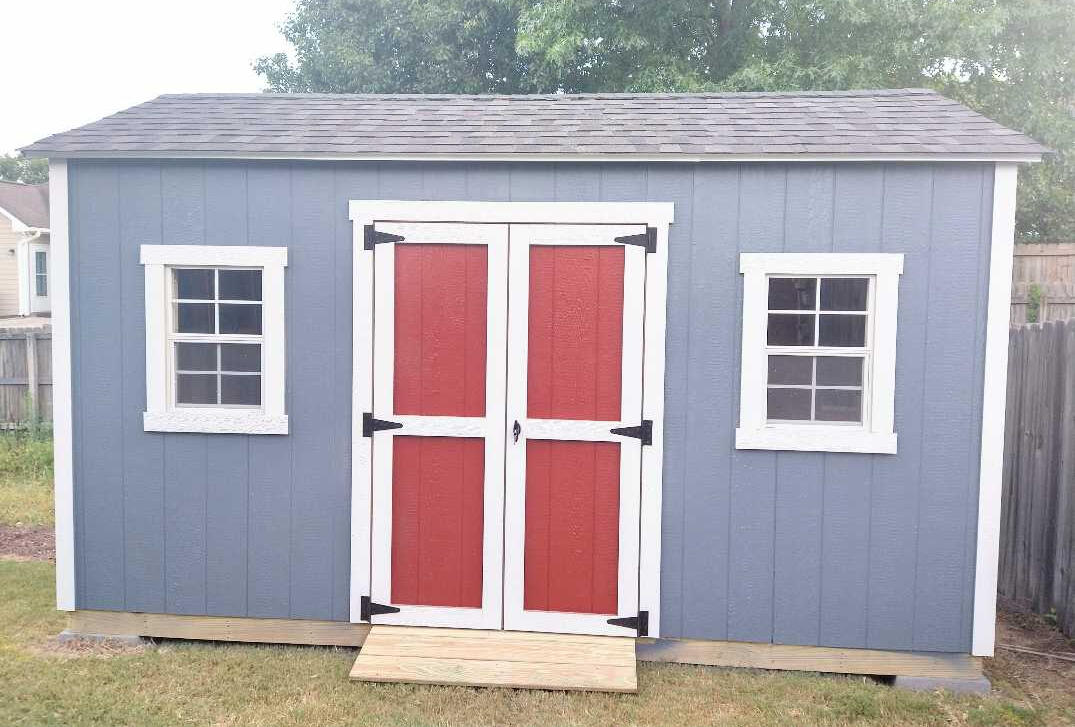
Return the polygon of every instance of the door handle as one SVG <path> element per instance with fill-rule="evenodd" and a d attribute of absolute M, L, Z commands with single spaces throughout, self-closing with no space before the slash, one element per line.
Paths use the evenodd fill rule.
<path fill-rule="evenodd" d="M 521 431 L 521 427 L 519 421 L 515 420 L 512 428 L 513 438 L 513 442 L 516 443 L 518 442 Z"/>

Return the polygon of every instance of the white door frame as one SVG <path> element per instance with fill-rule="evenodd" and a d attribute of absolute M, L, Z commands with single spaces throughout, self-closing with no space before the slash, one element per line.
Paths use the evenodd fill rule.
<path fill-rule="evenodd" d="M 502 534 L 503 522 L 504 433 L 508 225 L 391 222 L 379 224 L 378 231 L 402 237 L 402 241 L 377 244 L 374 265 L 373 418 L 401 423 L 401 428 L 380 431 L 370 438 L 373 447 L 371 553 L 371 597 L 374 603 L 396 607 L 398 612 L 373 616 L 372 623 L 494 629 L 501 627 Z M 485 417 L 399 415 L 394 412 L 395 337 L 394 333 L 395 249 L 398 244 L 485 244 L 488 256 L 487 296 Z M 397 604 L 391 599 L 393 444 L 395 436 L 475 437 L 485 439 L 484 477 L 482 606 L 478 608 L 443 607 Z"/>
<path fill-rule="evenodd" d="M 645 324 L 646 338 L 642 400 L 642 418 L 653 420 L 653 445 L 641 447 L 642 487 L 640 502 L 638 610 L 649 612 L 649 637 L 660 636 L 661 487 L 662 483 L 664 386 L 668 229 L 674 218 L 674 204 L 666 202 L 481 202 L 374 200 L 350 200 L 348 213 L 353 225 L 353 358 L 350 622 L 360 622 L 362 597 L 370 595 L 371 571 L 372 438 L 362 436 L 363 413 L 373 412 L 374 254 L 364 249 L 365 226 L 390 222 L 422 222 L 646 225 L 655 229 L 656 250 L 647 257 Z"/>
<path fill-rule="evenodd" d="M 645 234 L 645 225 L 519 225 L 511 226 L 507 422 L 520 422 L 519 437 L 507 447 L 506 462 L 504 596 L 504 628 L 510 630 L 626 636 L 625 627 L 608 624 L 609 617 L 628 618 L 638 614 L 640 474 L 642 449 L 641 439 L 614 435 L 610 429 L 639 426 L 642 418 L 643 331 L 645 304 L 646 252 L 642 247 L 617 243 L 615 237 Z M 530 266 L 530 247 L 537 245 L 557 245 L 618 246 L 624 249 L 621 369 L 621 414 L 613 421 L 531 419 L 527 417 Z M 620 465 L 617 612 L 606 614 L 529 611 L 524 608 L 524 570 L 526 503 L 526 441 L 530 439 L 615 442 L 620 445 Z"/>

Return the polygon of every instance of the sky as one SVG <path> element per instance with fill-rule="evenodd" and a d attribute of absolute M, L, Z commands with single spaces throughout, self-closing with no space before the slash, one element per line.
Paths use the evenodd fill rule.
<path fill-rule="evenodd" d="M 4 29 L 0 69 L 0 153 L 9 153 L 46 135 L 73 128 L 166 93 L 203 92 L 257 92 L 265 87 L 251 67 L 257 57 L 289 49 L 277 27 L 293 6 L 293 0 L 0 0 L 0 28 Z"/>

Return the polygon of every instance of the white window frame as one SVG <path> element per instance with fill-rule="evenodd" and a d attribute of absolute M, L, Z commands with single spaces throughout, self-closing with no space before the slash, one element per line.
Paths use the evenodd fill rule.
<path fill-rule="evenodd" d="M 288 418 L 285 412 L 285 350 L 284 268 L 287 264 L 287 248 L 275 247 L 148 245 L 141 245 L 141 259 L 145 272 L 146 355 L 146 382 L 147 408 L 144 414 L 144 431 L 171 432 L 259 434 L 288 434 Z M 183 267 L 222 268 L 258 268 L 262 270 L 262 402 L 259 407 L 211 406 L 176 406 L 173 379 L 174 356 L 170 349 L 171 301 L 169 280 L 172 269 Z"/>
<path fill-rule="evenodd" d="M 740 409 L 739 427 L 736 431 L 736 448 L 742 449 L 896 454 L 898 437 L 894 431 L 894 400 L 898 282 L 903 270 L 903 254 L 783 253 L 741 253 L 740 270 L 744 277 Z M 768 322 L 768 282 L 771 277 L 867 277 L 871 279 L 863 378 L 863 419 L 861 424 L 781 421 L 777 422 L 767 420 L 768 348 L 766 339 Z M 824 356 L 825 348 L 802 347 L 802 351 Z"/>

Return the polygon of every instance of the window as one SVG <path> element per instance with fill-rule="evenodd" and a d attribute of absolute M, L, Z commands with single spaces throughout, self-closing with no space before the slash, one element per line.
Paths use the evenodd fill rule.
<path fill-rule="evenodd" d="M 286 264 L 286 248 L 174 246 L 142 246 L 142 260 L 146 270 L 147 407 L 144 419 L 146 431 L 175 431 L 278 434 L 287 432 L 287 418 L 284 412 L 284 334 L 283 269 Z"/>
<path fill-rule="evenodd" d="M 37 250 L 34 255 L 35 265 L 35 293 L 37 297 L 46 297 L 48 294 L 47 271 L 47 252 L 43 250 Z"/>
<path fill-rule="evenodd" d="M 902 256 L 890 254 L 749 254 L 742 254 L 741 271 L 744 275 L 744 305 L 740 426 L 736 434 L 737 447 L 747 449 L 895 453 L 897 440 L 893 428 L 895 341 L 898 277 L 902 271 Z"/>

